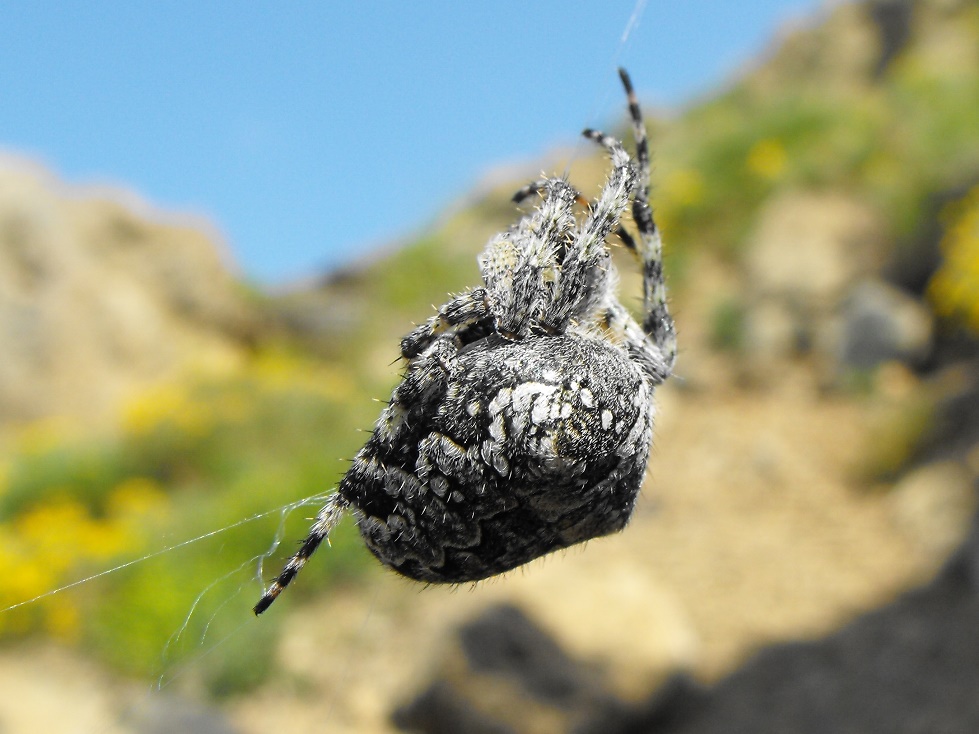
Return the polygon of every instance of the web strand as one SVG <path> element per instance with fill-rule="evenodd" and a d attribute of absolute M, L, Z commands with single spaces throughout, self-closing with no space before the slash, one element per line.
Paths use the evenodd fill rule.
<path fill-rule="evenodd" d="M 618 68 L 623 65 L 621 61 L 627 52 L 640 25 L 649 0 L 636 0 L 632 10 L 615 47 L 611 54 L 609 67 L 612 73 L 607 75 L 609 81 L 603 82 L 602 91 L 597 93 L 593 104 L 585 119 L 589 128 L 602 128 L 599 119 L 609 107 L 614 94 L 617 100 L 621 88 L 615 83 Z M 592 150 L 592 146 L 587 145 L 579 136 L 576 140 L 564 172 L 567 178 L 570 166 L 578 159 Z"/>

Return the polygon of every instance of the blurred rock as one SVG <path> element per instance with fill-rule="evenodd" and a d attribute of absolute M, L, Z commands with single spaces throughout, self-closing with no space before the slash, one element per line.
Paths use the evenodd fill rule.
<path fill-rule="evenodd" d="M 959 542 L 968 526 L 968 520 L 975 508 L 976 500 L 972 477 L 963 464 L 953 461 L 939 461 L 916 468 L 901 478 L 890 491 L 896 523 L 924 554 L 939 560 L 948 556 Z"/>
<path fill-rule="evenodd" d="M 871 0 L 867 2 L 821 2 L 820 12 L 809 15 L 808 22 L 791 18 L 780 30 L 762 62 L 747 75 L 747 87 L 756 95 L 764 97 L 786 89 L 812 89 L 818 85 L 820 93 L 841 94 L 861 94 L 888 73 L 896 61 L 909 52 L 927 66 L 948 69 L 973 67 L 979 60 L 979 53 L 970 24 L 974 23 L 974 0 Z"/>
<path fill-rule="evenodd" d="M 150 697 L 130 710 L 124 721 L 135 734 L 238 734 L 239 730 L 232 726 L 225 715 L 219 710 L 178 696 L 158 694 Z"/>
<path fill-rule="evenodd" d="M 807 352 L 810 346 L 811 336 L 805 331 L 804 322 L 795 309 L 777 299 L 766 299 L 757 303 L 747 311 L 744 318 L 743 351 L 745 367 L 751 377 L 764 381 L 774 378 L 785 360 Z"/>
<path fill-rule="evenodd" d="M 0 339 L 4 352 L 0 365 L 0 426 L 54 416 L 69 415 L 90 420 L 106 415 L 129 390 L 166 376 L 189 363 L 229 360 L 252 341 L 258 319 L 231 272 L 228 254 L 200 224 L 162 214 L 122 192 L 70 189 L 46 172 L 20 162 L 4 159 L 0 160 Z"/>
<path fill-rule="evenodd" d="M 967 457 L 976 451 L 979 446 L 979 359 L 973 357 L 968 359 L 959 359 L 935 371 L 930 375 L 926 385 L 926 393 L 930 408 L 926 428 L 916 447 L 915 460 L 921 464 L 949 460 L 968 463 Z"/>
<path fill-rule="evenodd" d="M 842 304 L 842 312 L 835 339 L 836 365 L 838 369 L 870 369 L 882 363 L 894 360 L 920 366 L 930 355 L 933 336 L 933 318 L 929 309 L 913 296 L 878 279 L 867 279 L 857 284 L 848 294 Z"/>
<path fill-rule="evenodd" d="M 370 276 L 365 270 L 376 258 L 365 258 L 360 261 L 317 277 L 295 282 L 273 294 L 266 305 L 270 316 L 280 333 L 312 352 L 326 358 L 342 358 L 349 342 L 359 330 L 364 330 L 370 298 Z"/>
<path fill-rule="evenodd" d="M 863 3 L 823 3 L 820 16 L 812 15 L 809 23 L 796 21 L 782 28 L 765 59 L 747 78 L 749 88 L 759 95 L 766 95 L 787 88 L 796 88 L 810 83 L 814 77 L 828 88 L 859 91 L 873 82 L 883 54 L 883 45 L 878 22 Z"/>
<path fill-rule="evenodd" d="M 763 377 L 772 372 L 781 361 L 827 343 L 826 329 L 841 300 L 855 282 L 874 273 L 880 264 L 883 227 L 870 209 L 847 196 L 826 193 L 792 192 L 780 196 L 766 204 L 760 214 L 745 257 L 745 352 L 750 368 Z"/>
<path fill-rule="evenodd" d="M 858 278 L 874 272 L 880 263 L 881 225 L 871 210 L 852 198 L 836 193 L 788 192 L 766 203 L 760 213 L 745 261 L 748 283 L 753 293 L 762 298 L 778 298 L 808 310 L 832 305 L 841 297 L 848 285 Z"/>
<path fill-rule="evenodd" d="M 882 272 L 887 281 L 918 296 L 923 296 L 932 277 L 942 260 L 940 243 L 945 234 L 945 224 L 941 213 L 951 204 L 962 199 L 979 180 L 974 174 L 957 185 L 930 193 L 922 204 L 923 213 L 916 231 L 904 238 L 891 249 Z"/>
<path fill-rule="evenodd" d="M 397 709 L 392 715 L 392 723 L 401 730 L 423 734 L 455 734 L 460 731 L 470 734 L 516 734 L 513 729 L 485 714 L 473 709 L 471 703 L 461 696 L 445 681 L 436 681 L 413 701 Z"/>
<path fill-rule="evenodd" d="M 517 732 L 525 734 L 572 730 L 610 708 L 617 710 L 624 707 L 606 690 L 603 680 L 597 673 L 567 654 L 553 638 L 517 607 L 504 604 L 489 609 L 459 629 L 457 641 L 443 660 L 432 684 L 410 702 L 398 708 L 392 716 L 393 722 L 403 730 L 428 734 L 447 732 Z"/>
<path fill-rule="evenodd" d="M 867 11 L 876 24 L 879 33 L 881 50 L 875 69 L 875 77 L 881 77 L 895 58 L 903 51 L 911 36 L 913 12 L 913 0 L 871 0 L 867 5 Z"/>
<path fill-rule="evenodd" d="M 660 727 L 668 727 L 686 720 L 704 705 L 706 689 L 687 675 L 679 673 L 672 676 L 643 703 L 637 706 L 610 706 L 591 721 L 574 730 L 573 734 L 631 734 L 651 729 L 655 731 Z"/>
<path fill-rule="evenodd" d="M 468 663 L 475 672 L 511 678 L 519 688 L 532 697 L 562 706 L 573 705 L 577 696 L 589 688 L 589 676 L 560 647 L 547 633 L 515 606 L 501 605 L 488 610 L 458 631 L 463 653 Z"/>

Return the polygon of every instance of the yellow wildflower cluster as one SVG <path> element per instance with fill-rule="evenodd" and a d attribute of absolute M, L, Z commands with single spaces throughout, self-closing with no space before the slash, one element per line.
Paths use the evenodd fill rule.
<path fill-rule="evenodd" d="M 256 398 L 264 394 L 301 390 L 330 399 L 345 400 L 356 388 L 344 371 L 274 350 L 267 350 L 235 367 L 232 372 L 219 375 L 191 372 L 144 390 L 132 396 L 122 407 L 121 416 L 123 429 L 136 436 L 146 436 L 166 423 L 192 437 L 202 437 L 220 423 L 239 423 L 251 417 Z"/>
<path fill-rule="evenodd" d="M 946 231 L 941 243 L 943 262 L 929 284 L 928 295 L 937 313 L 945 317 L 961 317 L 968 327 L 979 332 L 979 185 L 976 185 L 965 197 L 949 207 L 943 214 Z"/>
<path fill-rule="evenodd" d="M 123 406 L 122 413 L 123 428 L 136 435 L 146 435 L 168 421 L 183 432 L 197 436 L 205 434 L 212 426 L 212 420 L 208 410 L 192 398 L 187 389 L 184 382 L 175 380 L 157 385 L 134 396 Z"/>
<path fill-rule="evenodd" d="M 325 364 L 313 363 L 308 360 L 279 351 L 268 350 L 259 354 L 249 366 L 246 375 L 268 390 L 303 390 L 320 395 L 329 399 L 345 400 L 356 388 L 345 371 Z"/>
<path fill-rule="evenodd" d="M 90 570 L 101 568 L 107 561 L 137 551 L 141 546 L 140 529 L 147 520 L 164 512 L 167 505 L 166 495 L 153 481 L 143 478 L 130 478 L 117 485 L 109 495 L 105 516 L 96 516 L 83 504 L 69 495 L 68 490 L 0 524 L 0 568 L 4 568 L 4 582 L 0 587 L 0 634 L 10 635 L 23 634 L 38 628 L 62 639 L 73 639 L 79 631 L 79 611 L 70 594 L 54 594 L 32 603 L 27 603 L 81 577 Z"/>

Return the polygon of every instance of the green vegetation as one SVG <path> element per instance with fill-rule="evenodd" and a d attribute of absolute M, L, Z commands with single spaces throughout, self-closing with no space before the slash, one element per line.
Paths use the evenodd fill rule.
<path fill-rule="evenodd" d="M 950 74 L 951 78 L 918 69 L 913 58 L 897 66 L 880 85 L 859 94 L 789 90 L 761 98 L 739 87 L 695 110 L 668 131 L 660 161 L 661 176 L 653 195 L 672 243 L 736 252 L 744 243 L 760 204 L 775 191 L 796 188 L 848 190 L 878 206 L 898 238 L 912 235 L 920 225 L 925 203 L 931 194 L 956 185 L 979 170 L 979 137 L 974 133 L 979 106 L 979 70 Z"/>
<path fill-rule="evenodd" d="M 239 628 L 262 589 L 256 578 L 257 563 L 276 537 L 301 538 L 313 511 L 285 513 L 278 508 L 330 489 L 345 469 L 341 457 L 354 455 L 361 437 L 352 427 L 370 424 L 365 388 L 341 373 L 310 361 L 273 354 L 257 358 L 223 375 L 198 375 L 139 394 L 126 407 L 118 436 L 100 441 L 68 439 L 72 426 L 37 425 L 21 434 L 19 449 L 0 476 L 0 564 L 5 570 L 5 583 L 0 590 L 0 607 L 7 607 L 142 556 L 152 557 L 106 576 L 0 614 L 0 635 L 13 638 L 37 631 L 90 649 L 122 671 L 148 677 L 172 673 L 184 660 L 197 655 Z M 270 663 L 278 615 L 270 615 L 259 627 L 229 643 L 203 667 L 207 684 L 214 693 L 232 693 L 260 682 Z M 312 564 L 307 582 L 296 587 L 282 602 L 285 607 L 310 592 L 353 580 L 371 566 L 352 525 L 344 525 L 333 540 L 329 563 Z M 288 545 L 266 562 L 266 576 L 277 571 Z M 206 539 L 182 546 L 183 541 L 207 535 Z M 155 556 L 166 546 L 179 548 Z"/>

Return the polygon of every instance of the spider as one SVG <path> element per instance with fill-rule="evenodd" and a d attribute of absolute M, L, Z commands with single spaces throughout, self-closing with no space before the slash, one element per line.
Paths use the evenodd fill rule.
<path fill-rule="evenodd" d="M 661 240 L 648 201 L 650 164 L 643 119 L 627 72 L 618 70 L 627 95 L 636 152 L 633 160 L 617 139 L 587 128 L 582 134 L 606 149 L 612 170 L 598 198 L 591 204 L 564 178 L 543 178 L 521 189 L 513 198 L 518 204 L 537 194 L 538 208 L 489 241 L 478 262 L 484 284 L 454 297 L 400 342 L 406 369 L 369 438 L 316 518 L 307 537 L 253 609 L 259 615 L 268 608 L 348 511 L 353 513 L 366 546 L 382 563 L 408 578 L 434 583 L 472 582 L 505 572 L 550 552 L 621 530 L 630 519 L 646 468 L 652 436 L 654 389 L 671 375 L 676 357 L 675 328 L 666 303 Z M 617 275 L 607 243 L 615 235 L 635 254 L 642 268 L 644 297 L 641 327 L 616 297 Z M 638 240 L 619 223 L 630 206 Z"/>

